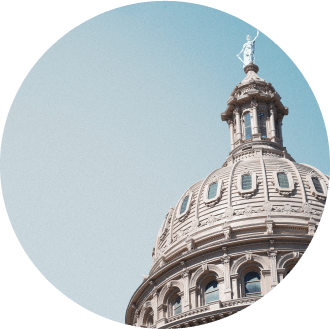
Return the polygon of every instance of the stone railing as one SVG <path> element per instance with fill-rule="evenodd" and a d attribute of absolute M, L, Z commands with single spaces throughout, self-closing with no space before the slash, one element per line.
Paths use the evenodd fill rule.
<path fill-rule="evenodd" d="M 207 305 L 191 310 L 187 311 L 183 313 L 178 314 L 168 318 L 167 320 L 168 322 L 172 322 L 180 319 L 183 318 L 200 313 L 202 313 L 210 310 L 210 307 Z"/>
<path fill-rule="evenodd" d="M 230 307 L 241 306 L 248 305 L 252 304 L 261 298 L 261 296 L 259 297 L 245 297 L 238 299 L 231 300 L 227 301 L 221 302 L 221 308 Z"/>

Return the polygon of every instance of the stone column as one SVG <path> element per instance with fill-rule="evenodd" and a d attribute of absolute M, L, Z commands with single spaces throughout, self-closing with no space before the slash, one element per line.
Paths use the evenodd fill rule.
<path fill-rule="evenodd" d="M 234 135 L 234 125 L 233 121 L 229 120 L 228 123 L 230 131 L 231 143 L 231 150 L 233 150 L 235 146 L 234 147 L 235 142 Z"/>
<path fill-rule="evenodd" d="M 275 123 L 275 113 L 276 109 L 274 104 L 272 102 L 270 105 L 270 136 L 272 141 L 275 141 L 276 134 Z"/>
<path fill-rule="evenodd" d="M 153 297 L 154 309 L 156 310 L 154 314 L 154 324 L 157 320 L 158 322 L 158 299 L 159 293 L 156 289 L 153 293 Z"/>
<path fill-rule="evenodd" d="M 257 134 L 259 133 L 258 122 L 258 118 L 257 107 L 258 105 L 256 100 L 252 100 L 251 103 L 253 119 L 251 123 L 252 123 L 252 134 Z"/>
<path fill-rule="evenodd" d="M 158 313 L 158 319 L 159 319 L 157 323 L 157 327 L 164 325 L 166 322 L 166 314 L 167 306 L 164 304 L 160 304 L 162 305 L 159 305 L 157 309 Z"/>
<path fill-rule="evenodd" d="M 224 266 L 224 296 L 225 300 L 229 300 L 231 299 L 231 295 L 232 289 L 231 291 L 230 272 L 230 256 L 227 255 L 226 247 L 223 247 L 224 255 L 221 259 L 222 262 Z"/>
<path fill-rule="evenodd" d="M 233 295 L 232 298 L 235 299 L 239 298 L 240 295 L 238 289 L 238 274 L 233 274 L 235 275 L 231 275 L 232 291 Z"/>
<path fill-rule="evenodd" d="M 285 269 L 278 269 L 277 271 L 279 278 L 279 284 L 284 278 Z"/>
<path fill-rule="evenodd" d="M 189 272 L 186 267 L 186 265 L 184 261 L 181 261 L 181 265 L 183 266 L 183 270 L 181 274 L 183 280 L 184 286 L 183 297 L 184 297 L 182 301 L 182 311 L 184 312 L 189 310 L 190 308 L 190 303 L 189 296 L 190 298 L 189 291 Z"/>
<path fill-rule="evenodd" d="M 271 289 L 273 289 L 278 284 L 277 273 L 276 260 L 277 254 L 277 250 L 275 250 L 273 246 L 274 242 L 274 240 L 270 240 L 271 246 L 271 248 L 267 251 L 270 261 L 271 280 Z"/>
<path fill-rule="evenodd" d="M 197 297 L 198 289 L 195 285 L 195 287 L 191 287 L 189 290 L 191 305 L 191 309 L 194 309 L 198 307 L 198 302 Z"/>
<path fill-rule="evenodd" d="M 242 139 L 241 124 L 241 111 L 239 106 L 236 106 L 234 112 L 236 119 L 236 140 L 240 140 Z"/>

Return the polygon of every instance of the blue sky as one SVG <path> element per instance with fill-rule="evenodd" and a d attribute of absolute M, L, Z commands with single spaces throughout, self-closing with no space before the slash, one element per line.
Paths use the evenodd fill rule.
<path fill-rule="evenodd" d="M 52 46 L 32 69 L 19 90 L 8 117 L 3 138 L 1 159 L 2 185 L 8 214 L 19 240 L 32 261 L 51 283 L 74 301 L 100 315 L 123 323 L 128 300 L 150 269 L 152 248 L 158 231 L 169 207 L 174 205 L 186 189 L 224 163 L 230 149 L 228 124 L 221 122 L 220 114 L 226 109 L 226 101 L 235 85 L 245 77 L 242 64 L 236 57 L 248 34 L 255 36 L 257 29 L 234 17 L 210 8 L 185 3 L 159 2 L 127 6 L 101 15 L 77 27 Z M 289 107 L 289 115 L 284 120 L 283 128 L 284 144 L 297 162 L 309 163 L 329 175 L 329 150 L 323 118 L 313 94 L 301 73 L 281 49 L 261 32 L 256 42 L 256 64 L 260 67 L 259 76 L 272 83 L 281 96 L 283 104 Z"/>

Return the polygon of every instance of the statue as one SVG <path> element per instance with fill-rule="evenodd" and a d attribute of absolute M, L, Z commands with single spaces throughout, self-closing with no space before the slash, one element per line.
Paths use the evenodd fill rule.
<path fill-rule="evenodd" d="M 259 32 L 257 29 L 257 35 L 251 42 L 251 36 L 249 35 L 247 35 L 247 41 L 243 46 L 242 50 L 241 51 L 237 56 L 243 63 L 243 68 L 247 65 L 251 63 L 252 62 L 253 64 L 255 59 L 254 54 L 255 47 L 254 45 L 255 41 L 259 34 Z M 244 55 L 243 60 L 240 58 L 240 54 L 244 51 Z"/>

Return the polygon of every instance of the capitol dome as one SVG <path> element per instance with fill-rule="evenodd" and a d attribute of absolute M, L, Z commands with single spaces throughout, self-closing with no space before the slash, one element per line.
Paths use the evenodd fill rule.
<path fill-rule="evenodd" d="M 158 233 L 152 255 L 153 262 L 149 275 L 143 276 L 143 281 L 132 297 L 126 312 L 126 323 L 135 326 L 158 328 L 177 328 L 197 325 L 217 320 L 235 313 L 258 300 L 283 280 L 299 260 L 308 246 L 318 226 L 325 204 L 328 186 L 328 177 L 310 165 L 296 163 L 283 145 L 282 132 L 282 120 L 288 113 L 288 108 L 283 105 L 279 95 L 271 84 L 258 77 L 258 66 L 252 63 L 244 67 L 246 76 L 234 89 L 227 102 L 227 108 L 221 115 L 222 121 L 226 121 L 229 127 L 231 139 L 231 152 L 222 167 L 213 171 L 209 175 L 186 190 L 176 205 L 170 208 Z"/>

